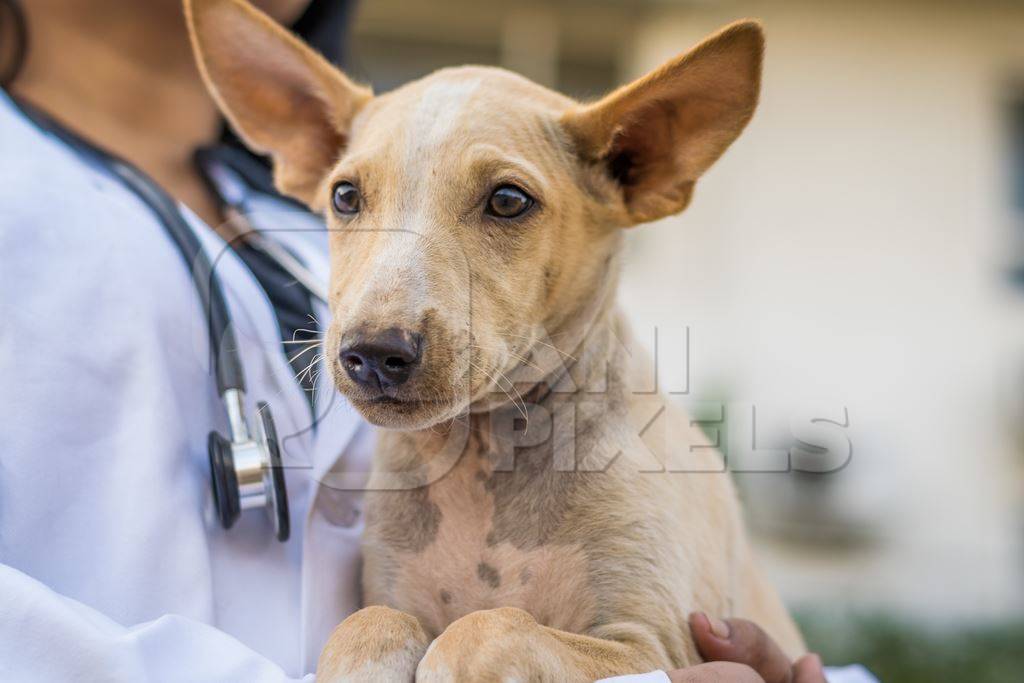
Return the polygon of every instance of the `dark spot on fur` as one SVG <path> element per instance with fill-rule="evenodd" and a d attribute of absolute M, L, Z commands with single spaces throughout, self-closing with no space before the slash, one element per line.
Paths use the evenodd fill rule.
<path fill-rule="evenodd" d="M 419 552 L 432 543 L 436 538 L 442 515 L 437 505 L 429 500 L 427 486 L 403 491 L 382 491 L 374 493 L 373 523 L 374 530 L 385 544 L 397 550 L 409 552 Z"/>
<path fill-rule="evenodd" d="M 494 500 L 494 513 L 492 527 L 485 542 L 492 547 L 506 541 L 519 549 L 535 548 L 549 543 L 574 542 L 572 538 L 561 538 L 560 532 L 571 503 L 573 492 L 581 480 L 580 474 L 573 472 L 555 471 L 553 465 L 551 440 L 535 447 L 516 448 L 506 462 L 497 463 L 488 481 L 483 484 Z M 515 411 L 515 407 L 507 406 L 497 410 Z M 519 418 L 508 416 L 503 418 L 513 422 Z"/>
<path fill-rule="evenodd" d="M 476 473 L 475 477 L 477 481 L 484 482 L 488 480 L 488 475 L 483 471 L 481 470 Z"/>
<path fill-rule="evenodd" d="M 477 569 L 478 578 L 492 588 L 498 588 L 500 585 L 500 575 L 497 569 L 490 565 L 484 562 L 479 562 Z"/>
<path fill-rule="evenodd" d="M 559 284 L 561 272 L 558 268 L 550 265 L 544 267 L 543 276 L 543 281 L 545 294 L 549 298 L 553 295 Z"/>
<path fill-rule="evenodd" d="M 446 590 L 440 590 L 440 599 L 443 604 L 450 604 L 452 600 L 451 594 Z"/>
<path fill-rule="evenodd" d="M 525 585 L 531 580 L 532 576 L 532 572 L 528 567 L 524 567 L 520 573 L 520 581 L 521 585 Z"/>

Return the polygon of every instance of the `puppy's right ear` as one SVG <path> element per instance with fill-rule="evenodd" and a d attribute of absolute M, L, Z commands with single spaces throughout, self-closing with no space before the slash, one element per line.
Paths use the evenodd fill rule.
<path fill-rule="evenodd" d="M 371 89 L 354 83 L 317 53 L 264 14 L 243 0 L 185 0 L 185 11 L 193 46 L 204 81 L 223 113 L 246 144 L 258 152 L 268 153 L 273 157 L 275 186 L 282 192 L 312 206 L 325 175 L 338 159 L 346 144 L 353 116 L 373 97 Z"/>

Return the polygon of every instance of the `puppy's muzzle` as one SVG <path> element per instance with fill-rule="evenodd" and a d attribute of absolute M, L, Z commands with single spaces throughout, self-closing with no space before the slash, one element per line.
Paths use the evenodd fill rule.
<path fill-rule="evenodd" d="M 410 379 L 419 367 L 422 355 L 422 340 L 421 335 L 398 329 L 390 329 L 369 337 L 359 336 L 341 348 L 340 353 L 341 363 L 349 377 L 364 389 L 374 394 L 389 394 Z"/>

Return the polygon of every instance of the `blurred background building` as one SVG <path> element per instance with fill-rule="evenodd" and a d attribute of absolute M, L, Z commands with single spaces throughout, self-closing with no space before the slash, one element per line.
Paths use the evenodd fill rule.
<path fill-rule="evenodd" d="M 731 20 L 751 16 L 763 19 L 769 40 L 761 106 L 750 128 L 701 183 L 686 214 L 632 231 L 621 299 L 642 340 L 659 333 L 659 371 L 664 387 L 690 387 L 682 402 L 722 402 L 726 423 L 756 410 L 758 447 L 790 447 L 789 418 L 800 405 L 846 408 L 854 457 L 847 468 L 833 475 L 764 474 L 740 477 L 757 544 L 786 599 L 807 617 L 856 612 L 947 631 L 1011 622 L 1024 612 L 1024 166 L 1024 2 L 1002 1 L 633 1 L 364 0 L 357 13 L 351 52 L 354 73 L 384 91 L 442 66 L 469 63 L 499 64 L 571 94 L 590 98 L 655 66 Z"/>

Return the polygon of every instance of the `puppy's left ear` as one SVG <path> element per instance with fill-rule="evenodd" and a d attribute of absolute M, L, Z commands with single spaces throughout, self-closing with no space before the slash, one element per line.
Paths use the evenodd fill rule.
<path fill-rule="evenodd" d="M 185 0 L 185 11 L 194 50 L 207 87 L 238 134 L 254 150 L 269 154 L 273 157 L 275 183 L 279 191 L 313 205 L 320 184 L 345 147 L 353 117 L 373 97 L 370 89 L 354 83 L 317 53 L 253 6 L 242 0 Z"/>
<path fill-rule="evenodd" d="M 576 143 L 579 152 L 586 162 L 602 164 L 621 187 L 628 221 L 635 223 L 650 221 L 682 211 L 690 201 L 695 182 L 740 134 L 754 113 L 759 95 L 764 39 L 760 23 L 748 20 L 727 26 L 685 54 L 671 60 L 635 82 L 619 88 L 596 103 L 575 108 L 563 115 L 562 124 Z"/>

